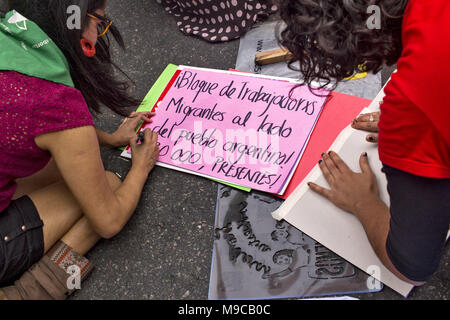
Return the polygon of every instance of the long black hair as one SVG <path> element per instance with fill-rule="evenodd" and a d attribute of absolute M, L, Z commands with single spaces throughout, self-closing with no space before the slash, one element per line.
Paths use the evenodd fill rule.
<path fill-rule="evenodd" d="M 366 71 L 376 73 L 385 65 L 394 65 L 402 53 L 401 30 L 403 16 L 408 0 L 279 0 L 281 17 L 288 26 L 281 33 L 280 43 L 291 51 L 294 57 L 289 64 L 291 69 L 299 71 L 303 74 L 303 82 L 309 85 L 316 80 L 326 84 L 334 84 L 361 71 Z M 380 11 L 380 28 L 372 29 L 368 27 L 368 21 L 371 15 L 368 11 L 370 5 L 375 5 Z M 297 60 L 300 64 L 299 69 L 294 66 Z"/>
<path fill-rule="evenodd" d="M 127 76 L 127 81 L 118 80 L 115 75 L 114 68 L 126 76 L 111 59 L 109 34 L 111 34 L 120 47 L 124 49 L 124 42 L 118 30 L 113 24 L 106 35 L 98 39 L 96 46 L 96 56 L 90 59 L 84 55 L 80 43 L 82 34 L 89 24 L 88 14 L 105 7 L 106 0 L 8 0 L 8 10 L 14 9 L 37 24 L 55 43 L 63 53 L 68 61 L 72 78 L 76 88 L 81 91 L 90 109 L 100 114 L 101 104 L 122 116 L 127 116 L 139 105 L 139 101 L 129 95 L 128 91 L 130 80 Z M 81 29 L 69 29 L 66 23 L 69 17 L 68 8 L 73 5 L 78 6 L 81 12 Z"/>

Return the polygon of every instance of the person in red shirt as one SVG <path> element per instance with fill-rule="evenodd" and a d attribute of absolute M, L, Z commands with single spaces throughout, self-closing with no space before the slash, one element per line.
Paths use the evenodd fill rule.
<path fill-rule="evenodd" d="M 328 199 L 341 208 L 357 216 L 364 227 L 372 247 L 384 265 L 401 279 L 415 285 L 421 285 L 429 279 L 438 267 L 449 229 L 450 219 L 450 107 L 447 96 L 450 91 L 450 4 L 448 0 L 345 1 L 325 0 L 283 0 L 280 6 L 281 17 L 288 24 L 281 34 L 281 43 L 295 55 L 290 64 L 299 61 L 305 84 L 310 84 L 314 81 L 338 82 L 360 70 L 362 64 L 366 71 L 379 72 L 384 65 L 397 64 L 397 70 L 385 88 L 385 97 L 380 106 L 381 112 L 362 116 L 353 122 L 353 128 L 372 131 L 366 140 L 379 143 L 379 154 L 388 182 L 388 189 L 391 204 L 389 209 L 379 198 L 376 179 L 368 163 L 367 153 L 360 157 L 361 173 L 352 172 L 335 151 L 324 153 L 319 165 L 331 189 L 327 189 L 310 182 L 310 188 Z"/>

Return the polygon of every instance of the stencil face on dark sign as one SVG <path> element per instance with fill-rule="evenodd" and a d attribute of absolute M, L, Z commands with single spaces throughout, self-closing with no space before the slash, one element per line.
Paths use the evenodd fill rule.
<path fill-rule="evenodd" d="M 286 222 L 273 220 L 271 213 L 281 205 L 282 200 L 257 192 L 246 193 L 229 187 L 219 186 L 217 205 L 214 250 L 209 295 L 209 299 L 230 299 L 292 297 L 358 292 L 369 292 L 367 285 L 368 276 L 338 256 Z"/>

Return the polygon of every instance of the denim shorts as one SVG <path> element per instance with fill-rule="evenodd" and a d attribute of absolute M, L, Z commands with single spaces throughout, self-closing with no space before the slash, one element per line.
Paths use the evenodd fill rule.
<path fill-rule="evenodd" d="M 16 280 L 35 263 L 41 259 L 44 254 L 43 223 L 36 208 L 31 200 L 27 195 L 12 202 L 7 209 L 0 213 L 0 287 L 8 285 Z"/>

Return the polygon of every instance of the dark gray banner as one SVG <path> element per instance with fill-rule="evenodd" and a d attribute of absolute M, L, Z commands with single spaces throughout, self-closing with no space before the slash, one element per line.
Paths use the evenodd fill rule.
<path fill-rule="evenodd" d="M 219 184 L 216 215 L 214 248 L 209 293 L 209 299 L 248 299 L 294 297 L 357 293 L 380 291 L 367 288 L 369 276 L 286 222 L 274 220 L 271 215 L 281 204 L 283 200 L 263 193 L 253 191 L 248 193 L 224 186 Z"/>

